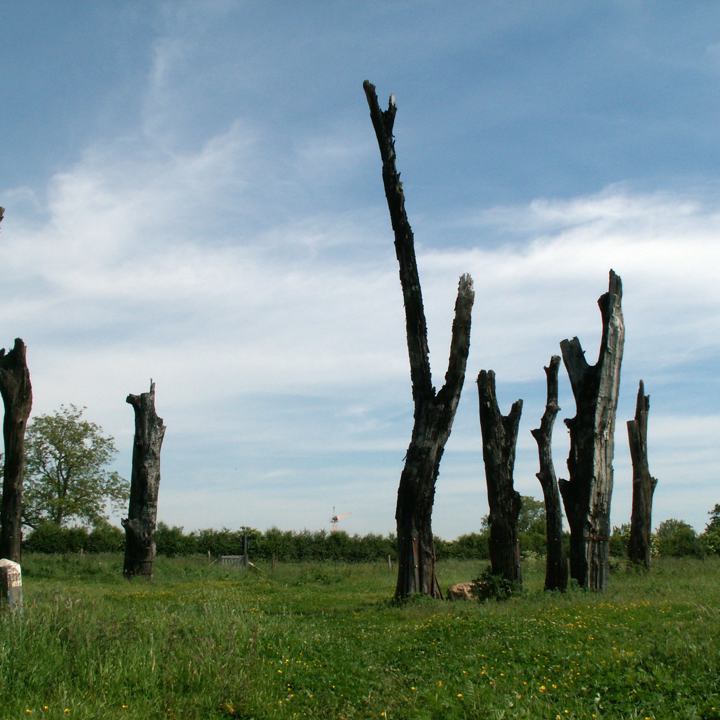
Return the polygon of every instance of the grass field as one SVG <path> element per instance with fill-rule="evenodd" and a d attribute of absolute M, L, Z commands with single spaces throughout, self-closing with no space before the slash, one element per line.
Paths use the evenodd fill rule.
<path fill-rule="evenodd" d="M 649 577 L 620 568 L 612 574 L 609 592 L 599 596 L 575 590 L 562 595 L 542 593 L 542 560 L 525 566 L 526 592 L 508 602 L 456 603 L 415 599 L 398 608 L 390 603 L 395 578 L 385 565 L 286 565 L 245 573 L 223 569 L 200 559 L 158 560 L 154 582 L 125 582 L 119 574 L 120 556 L 27 556 L 23 565 L 25 606 L 23 614 L 0 613 L 0 718 L 138 719 L 305 718 L 398 720 L 402 718 L 592 718 L 720 719 L 720 561 L 660 560 Z M 478 576 L 480 563 L 449 561 L 440 565 L 441 586 Z"/>

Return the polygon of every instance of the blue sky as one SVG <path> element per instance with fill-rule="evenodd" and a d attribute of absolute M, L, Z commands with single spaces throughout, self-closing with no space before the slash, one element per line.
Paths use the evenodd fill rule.
<path fill-rule="evenodd" d="M 516 488 L 540 498 L 532 427 L 539 425 L 545 391 L 543 367 L 565 337 L 579 336 L 591 362 L 596 356 L 601 325 L 596 303 L 611 267 L 623 278 L 626 342 L 616 436 L 614 524 L 630 519 L 631 477 L 625 422 L 632 417 L 639 378 L 651 396 L 649 452 L 651 471 L 658 477 L 654 521 L 681 517 L 702 530 L 709 510 L 720 498 L 718 359 L 720 355 L 720 194 L 720 8 L 709 3 L 461 2 L 352 2 L 262 3 L 217 1 L 187 3 L 31 2 L 0 7 L 2 85 L 0 202 L 7 212 L 1 230 L 0 345 L 26 339 L 35 394 L 34 413 L 53 412 L 62 402 L 79 404 L 119 442 L 118 469 L 129 478 L 133 418 L 124 398 L 157 382 L 157 409 L 167 422 L 159 518 L 186 527 L 326 528 L 334 505 L 350 533 L 393 531 L 395 495 L 413 419 L 402 303 L 377 149 L 362 88 L 364 78 L 397 97 L 396 145 L 417 247 L 436 385 L 442 384 L 458 275 L 470 271 L 477 287 L 471 352 L 463 398 L 441 467 L 434 514 L 434 530 L 447 539 L 477 529 L 487 509 L 475 383 L 479 369 L 495 369 L 504 413 L 518 396 L 525 400 L 516 467 Z M 555 430 L 555 470 L 566 476 L 567 435 L 561 419 L 575 414 L 569 384 L 561 368 L 560 413 Z"/>

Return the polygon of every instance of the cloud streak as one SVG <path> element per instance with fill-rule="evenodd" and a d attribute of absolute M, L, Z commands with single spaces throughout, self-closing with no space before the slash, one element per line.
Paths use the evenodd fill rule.
<path fill-rule="evenodd" d="M 168 32 L 153 42 L 137 126 L 87 143 L 74 164 L 59 169 L 43 188 L 11 187 L 0 189 L 0 203 L 8 209 L 0 237 L 5 279 L 0 314 L 7 345 L 16 334 L 27 340 L 38 413 L 52 412 L 62 401 L 88 406 L 88 415 L 121 440 L 120 469 L 128 476 L 133 415 L 123 402 L 127 393 L 144 391 L 151 376 L 157 381 L 158 410 L 168 424 L 160 519 L 190 527 L 206 524 L 301 527 L 327 515 L 333 504 L 354 512 L 346 527 L 352 531 L 387 531 L 393 528 L 394 498 L 412 418 L 402 302 L 376 151 L 357 79 L 357 106 L 338 100 L 337 112 L 320 108 L 306 121 L 318 91 L 296 109 L 306 122 L 281 117 L 298 95 L 275 96 L 279 70 L 264 66 L 258 76 L 238 78 L 237 88 L 227 79 L 240 60 L 208 44 L 210 32 L 232 7 L 218 2 L 206 18 L 168 9 Z M 708 370 L 720 357 L 720 288 L 715 277 L 720 261 L 720 202 L 706 190 L 638 189 L 620 182 L 589 192 L 542 197 L 492 207 L 463 198 L 461 206 L 421 205 L 438 176 L 415 174 L 429 157 L 418 128 L 407 121 L 398 137 L 399 167 L 412 169 L 406 182 L 430 333 L 431 360 L 438 387 L 446 367 L 457 279 L 464 271 L 474 275 L 476 297 L 468 378 L 438 483 L 436 532 L 449 537 L 476 529 L 486 508 L 474 380 L 479 369 L 495 369 L 503 411 L 519 396 L 526 400 L 518 451 L 517 483 L 523 493 L 539 495 L 531 428 L 538 424 L 544 402 L 544 366 L 564 338 L 578 335 L 593 362 L 601 331 L 596 298 L 605 291 L 610 267 L 622 276 L 627 337 L 618 425 L 614 522 L 629 519 L 629 466 L 623 422 L 632 416 L 637 382 L 642 376 L 651 395 L 651 470 L 659 479 L 656 520 L 675 512 L 699 526 L 714 498 L 697 496 L 717 475 L 717 379 Z M 568 446 L 563 426 L 557 422 L 555 463 L 562 476 Z M 567 383 L 561 379 L 561 418 L 575 414 Z M 258 40 L 243 52 L 267 58 Z M 200 61 L 217 55 L 221 72 Z M 286 495 L 303 514 L 282 506 Z M 194 514 L 201 498 L 213 507 Z M 513 13 L 506 26 L 522 24 Z"/>
<path fill-rule="evenodd" d="M 239 125 L 207 141 L 195 155 L 130 160 L 110 147 L 87 154 L 79 164 L 51 180 L 44 224 L 8 220 L 3 240 L 17 286 L 25 288 L 25 299 L 2 307 L 3 323 L 19 327 L 31 342 L 38 413 L 79 398 L 128 442 L 128 420 L 119 402 L 126 392 L 143 387 L 151 374 L 159 383 L 159 400 L 171 429 L 189 436 L 200 427 L 221 434 L 221 457 L 243 433 L 243 397 L 264 396 L 269 399 L 252 409 L 263 431 L 250 436 L 270 457 L 279 449 L 292 451 L 296 434 L 305 453 L 334 462 L 351 457 L 362 469 L 366 454 L 390 451 L 401 457 L 406 440 L 407 378 L 401 302 L 393 259 L 385 249 L 369 261 L 362 215 L 313 214 L 273 225 L 271 211 L 263 228 L 233 230 L 229 221 L 220 240 L 199 232 L 204 217 L 221 212 L 248 183 L 238 156 L 257 168 L 262 150 Z M 444 372 L 457 276 L 465 270 L 475 275 L 478 298 L 465 399 L 447 455 L 470 453 L 476 462 L 473 483 L 482 481 L 472 382 L 479 368 L 496 368 L 501 393 L 528 394 L 525 423 L 531 428 L 543 405 L 542 368 L 563 337 L 578 334 L 592 361 L 601 327 L 594 299 L 604 291 L 609 265 L 624 277 L 627 340 L 623 410 L 628 408 L 635 377 L 642 377 L 659 397 L 670 389 L 663 373 L 678 371 L 698 353 L 718 355 L 719 293 L 712 271 L 720 258 L 712 239 L 720 229 L 719 209 L 699 200 L 667 194 L 642 195 L 614 186 L 596 195 L 564 201 L 542 199 L 523 206 L 486 211 L 466 225 L 477 237 L 476 247 L 422 247 L 419 255 L 437 384 Z M 298 420 L 311 434 L 273 417 L 289 396 L 324 397 L 326 405 Z M 533 444 L 521 437 L 527 460 L 518 462 L 526 491 L 533 492 Z M 482 246 L 483 234 L 514 232 L 520 240 L 508 246 Z M 667 431 L 668 424 L 682 428 L 683 419 L 672 416 L 663 425 L 662 445 L 679 448 L 682 439 Z M 465 482 L 449 458 L 447 495 L 454 497 Z M 693 424 L 695 443 L 710 445 L 714 424 Z M 657 458 L 676 473 L 674 452 Z M 391 487 L 397 466 L 385 468 Z M 334 252 L 337 242 L 347 251 L 345 257 Z M 370 209 L 380 222 L 384 207 Z M 271 464 L 256 469 L 272 477 Z M 619 418 L 618 447 L 625 442 Z M 565 387 L 564 407 L 573 407 Z M 211 420 L 223 416 L 223 429 Z"/>

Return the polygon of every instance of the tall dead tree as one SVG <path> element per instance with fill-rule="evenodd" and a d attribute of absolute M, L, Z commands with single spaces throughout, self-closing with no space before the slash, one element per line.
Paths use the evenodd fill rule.
<path fill-rule="evenodd" d="M 545 586 L 545 590 L 566 590 L 568 581 L 568 570 L 563 541 L 562 512 L 560 495 L 552 455 L 552 438 L 553 426 L 559 409 L 558 400 L 558 372 L 560 357 L 555 355 L 551 357 L 549 366 L 545 367 L 547 390 L 546 404 L 539 428 L 533 429 L 531 433 L 537 442 L 539 458 L 539 471 L 536 475 L 541 485 L 543 491 L 546 520 L 546 541 L 547 539 Z"/>
<path fill-rule="evenodd" d="M 582 586 L 599 592 L 607 587 L 609 560 L 610 509 L 613 482 L 614 432 L 625 331 L 621 306 L 622 294 L 622 280 L 611 270 L 609 274 L 609 290 L 598 299 L 603 328 L 597 364 L 591 366 L 586 362 L 581 344 L 577 337 L 561 342 L 562 357 L 568 372 L 576 404 L 576 416 L 565 420 L 570 436 L 570 451 L 568 459 L 569 480 L 560 480 L 559 484 L 571 533 L 570 542 L 570 575 Z"/>
<path fill-rule="evenodd" d="M 160 480 L 160 452 L 166 428 L 161 417 L 157 416 L 155 408 L 155 383 L 151 381 L 150 391 L 139 395 L 128 394 L 126 402 L 132 405 L 135 415 L 135 431 L 132 462 L 131 487 L 128 518 L 121 521 L 126 533 L 124 567 L 123 574 L 129 578 L 139 575 L 151 578 L 156 551 L 154 536 L 156 525 L 157 509 Z"/>
<path fill-rule="evenodd" d="M 647 441 L 648 418 L 650 405 L 649 396 L 644 394 L 644 383 L 640 379 L 636 403 L 635 418 L 626 422 L 627 426 L 633 471 L 633 484 L 631 525 L 628 552 L 630 561 L 649 570 L 650 563 L 652 502 L 657 480 L 650 475 L 648 460 Z"/>
<path fill-rule="evenodd" d="M 481 370 L 477 379 L 479 398 L 479 409 L 485 471 L 488 492 L 490 537 L 489 548 L 492 574 L 498 575 L 515 584 L 521 584 L 520 550 L 517 525 L 522 503 L 520 494 L 514 490 L 513 476 L 517 438 L 523 402 L 519 399 L 513 404 L 507 417 L 500 414 L 496 395 L 495 372 Z"/>
<path fill-rule="evenodd" d="M 473 284 L 470 275 L 461 276 L 456 300 L 448 367 L 443 387 L 437 393 L 432 383 L 427 336 L 427 328 L 414 246 L 414 236 L 406 214 L 403 189 L 397 169 L 393 133 L 393 126 L 397 107 L 391 95 L 387 111 L 380 110 L 375 88 L 369 81 L 364 81 L 364 88 L 382 160 L 382 177 L 393 230 L 405 311 L 407 340 L 414 405 L 414 425 L 398 490 L 396 513 L 398 552 L 398 575 L 395 596 L 398 600 L 417 592 L 439 598 L 441 594 L 435 571 L 435 556 L 431 521 L 436 482 L 442 455 L 451 430 L 464 381 L 470 340 L 471 314 L 474 298 Z"/>
<path fill-rule="evenodd" d="M 24 447 L 26 426 L 32 407 L 32 390 L 26 356 L 26 347 L 22 339 L 16 338 L 12 350 L 6 353 L 5 349 L 0 349 L 0 389 L 5 407 L 3 427 L 4 448 L 3 487 L 2 505 L 0 509 L 1 530 L 0 535 L 0 558 L 5 558 L 17 563 L 21 562 L 23 477 L 25 462 Z"/>

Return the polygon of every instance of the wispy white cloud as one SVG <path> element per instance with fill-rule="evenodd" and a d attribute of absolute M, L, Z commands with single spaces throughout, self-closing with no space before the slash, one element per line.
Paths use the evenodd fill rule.
<path fill-rule="evenodd" d="M 5 304 L 0 314 L 30 340 L 38 411 L 48 411 L 65 400 L 91 405 L 109 428 L 128 440 L 129 418 L 121 400 L 126 392 L 142 390 L 151 374 L 159 383 L 159 394 L 172 432 L 205 426 L 217 411 L 237 427 L 243 427 L 242 397 L 249 392 L 273 396 L 259 422 L 267 430 L 255 440 L 272 452 L 273 443 L 292 444 L 292 427 L 271 418 L 284 394 L 299 392 L 334 397 L 334 419 L 321 413 L 304 419 L 325 438 L 311 453 L 355 457 L 361 467 L 364 453 L 391 451 L 400 456 L 406 443 L 407 376 L 402 311 L 394 260 L 388 253 L 371 262 L 363 250 L 367 240 L 361 214 L 314 214 L 273 223 L 271 192 L 265 209 L 269 220 L 261 227 L 235 230 L 229 221 L 220 240 L 199 233 L 204 216 L 222 214 L 247 183 L 245 163 L 257 169 L 262 149 L 241 123 L 208 141 L 194 154 L 127 157 L 115 144 L 88 152 L 77 165 L 51 180 L 44 224 L 14 223 L 10 212 L 3 239 L 10 268 L 21 287 L 27 281 L 28 302 Z M 496 369 L 500 386 L 523 384 L 534 396 L 526 407 L 528 429 L 537 423 L 544 389 L 542 368 L 563 337 L 578 334 L 592 360 L 601 326 L 594 299 L 605 290 L 610 265 L 624 277 L 628 334 L 625 373 L 630 378 L 681 366 L 697 352 L 718 353 L 720 295 L 713 271 L 720 259 L 713 239 L 720 228 L 718 209 L 698 200 L 668 195 L 635 195 L 627 189 L 609 189 L 595 196 L 564 201 L 540 200 L 527 206 L 487 213 L 496 229 L 523 227 L 523 242 L 506 247 L 425 248 L 419 254 L 437 384 L 444 373 L 457 276 L 467 270 L 475 276 L 477 296 L 467 394 L 448 453 L 471 453 L 479 443 L 472 397 L 474 375 L 480 367 Z M 665 432 L 662 443 L 673 450 L 658 457 L 658 475 L 677 471 L 676 457 L 684 451 L 679 436 Z M 362 395 L 392 397 L 402 421 L 387 422 L 376 403 L 360 406 Z M 446 455 L 448 470 L 437 494 L 457 494 L 464 483 Z M 520 460 L 518 469 L 534 488 L 533 445 L 528 438 L 520 439 L 528 460 Z M 699 446 L 712 447 L 715 426 L 698 423 L 691 434 Z M 652 426 L 655 433 L 683 422 L 674 416 Z M 346 253 L 333 252 L 339 242 Z"/>
<path fill-rule="evenodd" d="M 294 513 L 325 518 L 329 504 L 352 506 L 355 531 L 391 529 L 396 485 L 410 430 L 411 410 L 401 295 L 374 142 L 357 80 L 358 107 L 317 108 L 310 123 L 288 122 L 300 93 L 267 99 L 281 87 L 278 68 L 256 60 L 272 56 L 272 37 L 260 36 L 235 54 L 216 51 L 214 33 L 235 4 L 219 2 L 194 11 L 192 3 L 165 5 L 167 30 L 154 41 L 138 126 L 121 136 L 97 140 L 42 188 L 16 187 L 0 191 L 7 214 L 0 236 L 5 281 L 0 320 L 9 336 L 22 335 L 29 344 L 37 412 L 50 412 L 62 402 L 76 402 L 121 440 L 126 475 L 133 423 L 124 395 L 144 390 L 151 375 L 158 383 L 158 409 L 168 424 L 163 492 L 165 519 L 185 525 L 306 525 L 278 509 L 284 493 L 292 493 Z M 544 403 L 544 366 L 562 338 L 578 335 L 592 362 L 597 351 L 601 320 L 594 300 L 605 290 L 611 266 L 624 278 L 627 339 L 617 440 L 617 523 L 629 517 L 624 420 L 632 414 L 637 378 L 644 377 L 659 417 L 651 417 L 651 469 L 662 480 L 657 499 L 659 516 L 677 506 L 696 525 L 711 497 L 683 504 L 686 470 L 697 487 L 708 487 L 717 471 L 716 428 L 709 389 L 701 393 L 691 417 L 677 384 L 691 382 L 699 359 L 713 363 L 720 354 L 720 289 L 715 277 L 720 261 L 720 203 L 705 193 L 638 192 L 629 184 L 612 184 L 598 192 L 459 212 L 445 219 L 437 209 L 412 208 L 436 384 L 443 382 L 458 275 L 471 272 L 477 292 L 466 390 L 441 470 L 436 531 L 447 536 L 472 530 L 486 511 L 474 379 L 480 368 L 495 368 L 504 412 L 519 395 L 526 400 L 518 457 L 518 484 L 522 492 L 538 494 L 530 428 L 536 426 Z M 425 162 L 426 142 L 412 125 L 403 130 L 401 169 Z M 564 474 L 567 436 L 559 421 L 556 432 L 558 474 Z M 563 418 L 574 413 L 566 381 L 561 380 Z M 462 246 L 443 244 L 444 231 L 467 238 Z M 438 45 L 456 47 L 449 31 Z M 509 27 L 520 21 L 513 12 L 503 22 Z M 236 39 L 217 35 L 219 45 Z"/>

